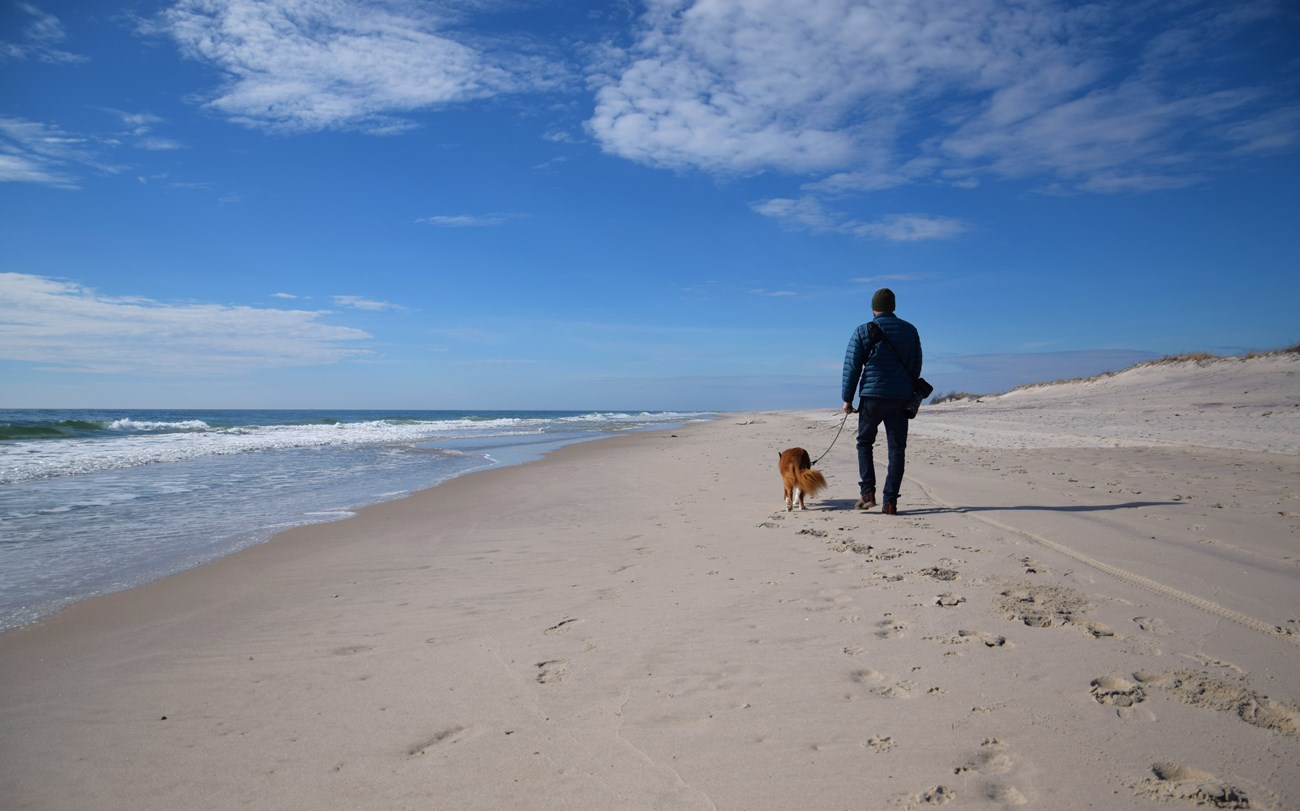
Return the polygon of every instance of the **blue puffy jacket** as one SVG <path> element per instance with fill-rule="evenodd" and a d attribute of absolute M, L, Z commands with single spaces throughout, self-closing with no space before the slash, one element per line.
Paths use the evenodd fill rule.
<path fill-rule="evenodd" d="M 922 367 L 922 350 L 918 331 L 912 324 L 890 313 L 883 313 L 873 320 L 889 338 L 897 353 L 882 341 L 871 341 L 867 322 L 857 327 L 849 341 L 845 356 L 842 380 L 842 401 L 851 403 L 855 401 L 855 392 L 862 397 L 909 399 L 913 396 L 913 379 L 920 376 Z"/>

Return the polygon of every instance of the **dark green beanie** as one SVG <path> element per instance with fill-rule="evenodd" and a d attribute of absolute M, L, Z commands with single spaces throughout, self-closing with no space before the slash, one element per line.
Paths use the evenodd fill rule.
<path fill-rule="evenodd" d="M 894 312 L 896 305 L 895 294 L 888 288 L 881 288 L 874 293 L 871 304 L 873 312 L 890 313 Z"/>

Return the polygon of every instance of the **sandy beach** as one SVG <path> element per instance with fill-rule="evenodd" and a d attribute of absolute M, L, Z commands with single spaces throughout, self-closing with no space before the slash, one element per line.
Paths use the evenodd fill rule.
<path fill-rule="evenodd" d="M 803 511 L 785 512 L 775 458 L 786 447 L 825 452 L 840 422 L 832 401 L 824 411 L 746 414 L 564 447 L 538 462 L 472 474 L 343 521 L 295 529 L 254 548 L 127 592 L 79 603 L 39 623 L 0 636 L 0 798 L 13 809 L 502 809 L 724 809 L 1023 808 L 1062 809 L 1300 808 L 1300 364 L 1293 355 L 1140 368 L 1110 377 L 925 408 L 915 421 L 898 517 L 856 511 L 855 417 L 819 466 L 832 486 Z"/>

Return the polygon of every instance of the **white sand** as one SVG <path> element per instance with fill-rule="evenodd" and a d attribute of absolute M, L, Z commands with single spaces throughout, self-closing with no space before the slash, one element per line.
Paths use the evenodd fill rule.
<path fill-rule="evenodd" d="M 1300 808 L 1300 456 L 1296 456 L 1297 364 L 1270 359 L 1223 370 L 1161 369 L 923 411 L 915 426 L 900 516 L 850 512 L 858 475 L 849 429 L 821 465 L 832 487 L 808 512 L 784 513 L 776 452 L 800 444 L 817 457 L 834 436 L 835 412 L 754 414 L 569 447 L 538 463 L 472 475 L 342 522 L 293 530 L 262 546 L 146 587 L 77 605 L 38 625 L 0 636 L 0 794 L 8 808 L 858 809 L 919 808 Z"/>

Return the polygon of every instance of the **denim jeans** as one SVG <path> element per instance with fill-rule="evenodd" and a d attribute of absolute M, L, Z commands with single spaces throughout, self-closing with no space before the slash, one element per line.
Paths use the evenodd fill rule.
<path fill-rule="evenodd" d="M 876 480 L 873 458 L 873 448 L 879 426 L 884 423 L 888 448 L 888 467 L 883 490 L 883 504 L 896 504 L 904 473 L 908 426 L 908 420 L 904 412 L 907 401 L 900 399 L 863 397 L 860 402 L 857 441 L 858 461 L 860 476 L 860 493 L 876 489 Z"/>

